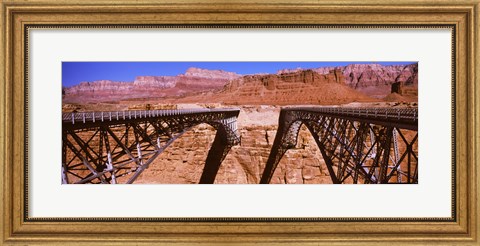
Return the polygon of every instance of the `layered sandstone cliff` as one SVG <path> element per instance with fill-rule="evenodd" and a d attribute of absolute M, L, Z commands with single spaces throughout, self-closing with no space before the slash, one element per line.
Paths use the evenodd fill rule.
<path fill-rule="evenodd" d="M 288 73 L 261 75 L 250 75 L 239 78 L 228 83 L 221 92 L 215 93 L 215 100 L 222 103 L 235 104 L 270 104 L 277 105 L 300 104 L 335 104 L 352 102 L 357 101 L 372 101 L 373 99 L 345 85 L 345 79 L 340 70 L 332 70 L 325 74 L 320 74 L 312 70 L 300 70 L 300 71 Z M 200 97 L 195 100 L 202 100 Z"/>
<path fill-rule="evenodd" d="M 235 79 L 242 76 L 233 72 L 229 72 L 221 70 L 211 70 L 192 67 L 188 69 L 187 70 L 183 76 L 188 77 L 193 77 L 209 79 L 215 79 L 230 80 Z"/>
<path fill-rule="evenodd" d="M 113 92 L 117 91 L 118 92 L 127 91 L 131 90 L 134 86 L 132 83 L 126 82 L 121 82 L 106 80 L 99 80 L 101 81 L 87 82 L 82 82 L 75 86 L 69 87 L 64 88 L 65 95 L 77 94 L 82 93 L 91 93 L 107 91 Z"/>
<path fill-rule="evenodd" d="M 176 84 L 178 80 L 177 76 L 137 76 L 134 81 L 133 84 L 134 86 L 138 87 L 145 86 L 143 87 L 162 88 L 170 88 L 175 87 Z"/>
<path fill-rule="evenodd" d="M 344 76 L 346 85 L 347 85 L 353 88 L 359 88 L 385 85 L 389 86 L 396 82 L 404 82 L 408 85 L 414 85 L 418 84 L 418 63 L 405 65 L 395 65 L 385 66 L 378 64 L 351 64 L 346 66 L 330 67 L 323 67 L 311 69 L 321 74 L 327 74 L 334 70 L 340 70 Z M 303 70 L 302 68 L 298 68 L 294 69 L 286 69 L 278 71 L 277 74 L 292 72 L 297 72 Z"/>
<path fill-rule="evenodd" d="M 225 91 L 230 92 L 247 87 L 263 87 L 270 90 L 294 89 L 308 85 L 313 86 L 319 86 L 326 83 L 338 83 L 343 84 L 345 83 L 345 79 L 339 70 L 332 70 L 325 74 L 320 74 L 312 70 L 302 70 L 294 72 L 277 74 L 257 75 L 248 75 L 232 81 L 225 86 Z"/>

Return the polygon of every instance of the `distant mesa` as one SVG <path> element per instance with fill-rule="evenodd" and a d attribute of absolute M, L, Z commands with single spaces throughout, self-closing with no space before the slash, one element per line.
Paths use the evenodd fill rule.
<path fill-rule="evenodd" d="M 229 72 L 221 70 L 210 70 L 192 67 L 188 69 L 187 70 L 184 75 L 180 75 L 180 76 L 189 77 L 194 77 L 210 79 L 214 79 L 231 80 L 232 80 L 242 76 L 233 72 Z"/>
<path fill-rule="evenodd" d="M 104 80 L 89 82 L 82 82 L 74 86 L 64 88 L 63 92 L 65 96 L 64 102 L 74 103 L 83 102 L 95 102 L 121 100 L 137 98 L 145 98 L 174 97 L 183 96 L 187 94 L 220 89 L 231 80 L 242 76 L 232 72 L 228 72 L 220 70 L 211 70 L 196 68 L 189 68 L 184 74 L 173 76 L 137 76 L 133 82 L 123 82 Z"/>
<path fill-rule="evenodd" d="M 185 74 L 181 75 L 178 75 L 177 87 L 183 88 L 189 90 L 203 91 L 208 90 L 216 90 L 221 88 L 231 80 L 241 77 L 241 75 L 232 72 L 228 72 L 221 70 L 211 70 L 196 68 L 192 67 L 187 70 Z"/>
<path fill-rule="evenodd" d="M 134 81 L 133 84 L 135 86 L 141 86 L 159 88 L 170 88 L 175 87 L 176 84 L 178 80 L 178 77 L 174 76 L 137 76 Z"/>
<path fill-rule="evenodd" d="M 128 82 L 122 82 L 106 80 L 99 80 L 101 81 L 85 82 L 87 81 L 81 82 L 76 86 L 68 87 L 64 87 L 64 92 L 66 96 L 73 94 L 90 93 L 99 93 L 109 91 L 118 91 L 129 90 L 133 88 L 133 84 Z"/>

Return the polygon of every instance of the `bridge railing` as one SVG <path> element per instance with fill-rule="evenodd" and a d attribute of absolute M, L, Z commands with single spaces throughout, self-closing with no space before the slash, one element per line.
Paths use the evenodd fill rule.
<path fill-rule="evenodd" d="M 287 110 L 291 110 L 293 111 L 297 110 L 302 111 L 308 111 L 318 113 L 341 115 L 357 117 L 374 118 L 380 119 L 395 120 L 399 120 L 418 121 L 418 108 L 359 108 L 355 108 L 347 107 L 343 108 L 339 107 L 325 107 L 321 108 L 305 107 L 299 108 L 287 108 Z"/>
<path fill-rule="evenodd" d="M 147 118 L 158 117 L 171 116 L 193 114 L 197 114 L 215 112 L 219 112 L 238 111 L 238 109 L 174 109 L 170 110 L 139 110 L 117 111 L 110 111 L 88 112 L 82 112 L 62 113 L 62 121 L 66 123 L 70 123 L 74 124 L 77 123 L 94 122 L 99 121 L 126 120 Z"/>

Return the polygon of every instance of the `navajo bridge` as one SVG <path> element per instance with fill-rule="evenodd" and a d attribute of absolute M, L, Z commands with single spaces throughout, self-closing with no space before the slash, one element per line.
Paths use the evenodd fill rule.
<path fill-rule="evenodd" d="M 207 156 L 199 184 L 213 184 L 222 162 L 232 147 L 240 143 L 240 136 L 237 126 L 237 120 L 240 109 L 185 109 L 183 110 L 144 110 L 104 112 L 64 113 L 62 128 L 62 183 L 67 184 L 100 183 L 104 184 L 133 183 L 148 166 L 174 141 L 194 126 L 205 123 L 215 128 L 216 134 Z M 265 184 L 269 183 L 281 158 L 290 149 L 295 148 L 301 126 L 305 126 L 313 136 L 328 170 L 332 183 L 418 183 L 418 108 L 348 108 L 326 107 L 281 108 L 277 133 L 269 157 L 262 175 L 260 183 Z"/>

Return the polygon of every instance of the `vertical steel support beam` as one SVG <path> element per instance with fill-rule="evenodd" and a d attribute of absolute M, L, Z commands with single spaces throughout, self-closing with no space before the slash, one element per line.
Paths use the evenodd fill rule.
<path fill-rule="evenodd" d="M 107 155 L 106 165 L 107 169 L 113 170 L 110 172 L 111 178 L 111 182 L 112 184 L 116 184 L 117 183 L 116 180 L 115 169 L 114 171 L 113 165 L 111 151 L 109 142 L 109 138 L 107 133 L 105 130 L 101 129 L 102 134 L 105 142 L 105 147 Z"/>
<path fill-rule="evenodd" d="M 62 173 L 62 184 L 68 184 L 68 174 L 67 170 L 68 170 L 66 159 L 67 148 L 66 144 L 62 138 Z M 66 137 L 65 135 L 64 137 Z"/>
<path fill-rule="evenodd" d="M 334 164 L 332 160 L 325 150 L 325 146 L 320 141 L 320 137 L 317 133 L 315 129 L 312 125 L 308 124 L 306 124 L 307 127 L 315 140 L 316 143 L 318 147 L 319 148 L 328 170 L 333 184 L 339 184 L 341 183 L 336 174 L 333 168 Z M 336 169 L 339 173 L 341 170 Z"/>
<path fill-rule="evenodd" d="M 391 148 L 391 144 L 393 129 L 392 127 L 386 127 L 385 130 L 384 141 L 382 145 L 383 151 L 383 155 L 382 160 L 380 163 L 380 170 L 378 182 L 381 183 L 386 183 L 388 182 L 387 177 L 388 166 L 390 157 Z"/>

